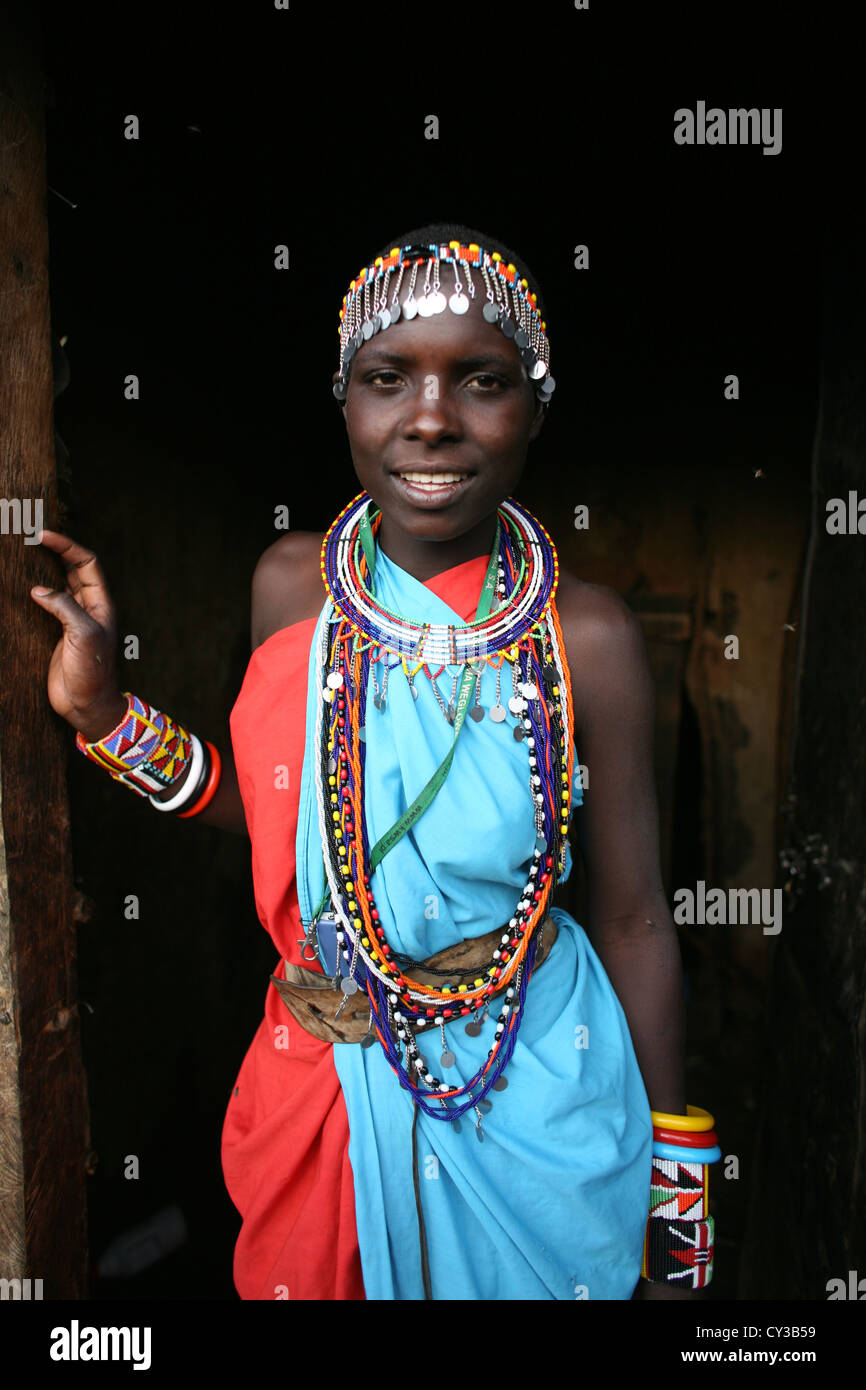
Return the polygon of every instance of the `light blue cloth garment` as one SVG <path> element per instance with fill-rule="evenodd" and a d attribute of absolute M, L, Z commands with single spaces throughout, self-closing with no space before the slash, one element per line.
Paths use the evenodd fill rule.
<path fill-rule="evenodd" d="M 489 1093 L 493 1109 L 483 1118 L 484 1142 L 478 1142 L 472 1110 L 463 1117 L 461 1131 L 418 1112 L 418 1164 L 433 1299 L 441 1300 L 629 1299 L 638 1279 L 649 1203 L 652 1133 L 649 1105 L 623 1011 L 582 927 L 564 910 L 552 908 L 559 934 L 547 958 L 530 980 L 514 1054 L 505 1071 L 507 1090 Z M 379 865 L 371 882 L 387 941 L 418 960 L 508 922 L 532 860 L 535 839 L 526 744 L 513 739 L 511 714 L 505 722 L 464 720 L 451 770 L 435 801 Z M 367 1299 L 424 1299 L 410 1137 L 415 1106 L 378 1045 L 335 1044 L 334 1057 L 348 1112 L 359 1246 Z M 444 759 L 454 735 L 422 670 L 416 678 L 417 703 L 399 666 L 391 672 L 383 712 L 367 698 L 365 803 L 370 847 L 392 826 Z M 302 919 L 308 924 L 322 891 L 322 860 L 312 768 L 316 708 L 315 657 L 327 606 L 317 624 L 309 665 L 306 744 L 297 839 L 297 883 Z M 420 621 L 461 623 L 465 620 L 421 582 L 389 560 L 376 545 L 375 594 L 384 607 Z M 467 1037 L 464 1022 L 445 1026 L 456 1066 L 443 1072 L 439 1028 L 417 1038 L 432 1071 L 448 1082 L 467 1081 L 486 1060 L 500 1006 L 496 999 L 479 1038 Z M 496 672 L 490 667 L 482 678 L 481 703 L 487 709 L 495 703 Z M 502 703 L 511 696 L 510 664 L 504 663 Z M 438 682 L 447 702 L 451 692 L 451 675 L 443 673 Z M 575 758 L 575 802 L 582 801 Z"/>

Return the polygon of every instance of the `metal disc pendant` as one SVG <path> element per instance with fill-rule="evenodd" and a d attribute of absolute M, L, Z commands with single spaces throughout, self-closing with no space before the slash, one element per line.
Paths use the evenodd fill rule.
<path fill-rule="evenodd" d="M 402 313 L 404 318 L 411 320 L 418 314 L 418 304 L 413 295 L 404 301 L 402 308 Z"/>
<path fill-rule="evenodd" d="M 483 1142 L 484 1138 L 483 1131 L 480 1122 L 476 1125 L 475 1130 L 476 1136 L 479 1142 Z"/>
<path fill-rule="evenodd" d="M 361 331 L 365 340 L 369 340 L 374 334 L 374 329 L 373 322 L 368 319 L 363 322 L 361 329 Z"/>
<path fill-rule="evenodd" d="M 536 840 L 536 848 L 543 854 L 547 849 L 547 843 L 543 836 L 539 835 Z"/>
<path fill-rule="evenodd" d="M 525 703 L 524 698 L 518 695 L 513 695 L 508 702 L 508 707 L 511 712 L 516 715 L 521 713 L 525 707 Z"/>
<path fill-rule="evenodd" d="M 412 696 L 413 700 L 417 701 L 418 697 L 418 691 L 414 684 L 410 684 L 410 689 Z"/>
<path fill-rule="evenodd" d="M 377 695 L 374 698 L 374 703 L 375 707 L 381 711 L 385 708 L 385 700 L 383 700 L 381 696 Z"/>
<path fill-rule="evenodd" d="M 421 317 L 426 318 L 431 316 L 433 312 L 432 303 L 432 296 L 425 294 L 417 303 L 417 312 Z"/>
<path fill-rule="evenodd" d="M 456 713 L 454 702 L 450 701 L 447 707 L 446 713 L 446 717 L 450 725 L 453 725 L 455 721 Z"/>
<path fill-rule="evenodd" d="M 465 1030 L 466 1034 L 472 1037 L 476 1037 L 480 1035 L 481 1031 L 481 1027 L 479 1023 L 474 1021 L 471 1021 L 465 1025 Z"/>
<path fill-rule="evenodd" d="M 503 316 L 499 322 L 500 331 L 508 338 L 513 338 L 516 331 L 514 321 L 508 316 Z"/>
<path fill-rule="evenodd" d="M 492 1103 L 484 1097 L 477 1102 L 477 1107 L 483 1114 L 489 1113 L 492 1109 Z"/>
<path fill-rule="evenodd" d="M 444 294 L 440 291 L 436 291 L 431 297 L 431 310 L 433 314 L 438 314 L 444 311 L 448 305 Z"/>
<path fill-rule="evenodd" d="M 504 1091 L 509 1084 L 507 1078 L 502 1073 L 492 1085 L 492 1089 L 496 1091 Z"/>
<path fill-rule="evenodd" d="M 376 1037 L 375 1033 L 368 1033 L 361 1039 L 361 1047 L 368 1050 L 376 1041 Z"/>
<path fill-rule="evenodd" d="M 387 329 L 391 323 L 391 315 L 388 309 L 384 308 L 379 316 L 380 320 L 380 329 L 383 330 Z"/>
<path fill-rule="evenodd" d="M 516 741 L 523 741 L 525 737 L 525 731 L 522 725 L 518 723 L 513 730 L 513 736 Z"/>
<path fill-rule="evenodd" d="M 495 722 L 501 722 L 505 720 L 507 712 L 501 704 L 495 704 L 489 711 L 489 717 Z"/>
<path fill-rule="evenodd" d="M 484 708 L 479 703 L 470 710 L 470 717 L 476 722 L 483 720 L 485 712 Z"/>
<path fill-rule="evenodd" d="M 335 774 L 337 769 L 337 763 L 335 758 L 331 756 L 328 762 L 328 774 L 331 775 Z"/>
<path fill-rule="evenodd" d="M 366 730 L 364 726 L 360 726 L 357 733 L 357 736 L 360 741 L 365 742 L 366 740 Z"/>
<path fill-rule="evenodd" d="M 484 305 L 482 312 L 484 319 L 491 323 L 495 323 L 500 318 L 500 310 L 497 304 L 489 301 Z"/>
<path fill-rule="evenodd" d="M 451 1122 L 454 1133 L 459 1134 L 461 1133 L 462 1127 L 460 1118 L 458 1117 Z"/>
<path fill-rule="evenodd" d="M 397 323 L 401 316 L 401 308 L 399 300 L 396 300 L 392 305 L 389 311 L 391 324 Z"/>
<path fill-rule="evenodd" d="M 556 667 L 551 663 L 547 663 L 543 668 L 543 674 L 545 679 L 551 682 L 556 683 L 558 680 L 558 673 Z"/>
<path fill-rule="evenodd" d="M 529 342 L 529 338 L 524 329 L 518 328 L 514 335 L 514 340 L 515 344 L 519 349 L 523 349 L 527 347 Z"/>
<path fill-rule="evenodd" d="M 349 977 L 344 977 L 341 982 L 341 990 L 346 995 L 351 995 L 357 992 L 359 987 L 356 981 Z"/>
<path fill-rule="evenodd" d="M 529 373 L 530 377 L 534 380 L 539 380 L 544 377 L 547 371 L 547 365 L 542 359 L 538 359 L 534 366 L 530 368 Z"/>
<path fill-rule="evenodd" d="M 469 299 L 460 292 L 455 292 L 450 297 L 448 301 L 449 308 L 453 313 L 461 315 L 467 312 L 469 307 Z"/>
<path fill-rule="evenodd" d="M 456 1061 L 455 1054 L 448 1049 L 441 1054 L 440 1063 L 443 1068 L 450 1068 L 454 1066 Z"/>

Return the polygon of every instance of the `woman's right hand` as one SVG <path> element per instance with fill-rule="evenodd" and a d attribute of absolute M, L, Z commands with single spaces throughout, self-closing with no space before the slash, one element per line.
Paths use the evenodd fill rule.
<path fill-rule="evenodd" d="M 47 692 L 52 708 L 91 741 L 103 737 L 118 725 L 127 707 L 126 698 L 120 690 L 116 675 L 117 628 L 115 607 L 109 593 L 99 561 L 93 553 L 61 533 L 42 529 L 39 542 L 58 554 L 66 569 L 66 589 L 37 592 L 41 585 L 30 589 L 31 597 L 62 624 L 63 632 L 52 655 L 48 673 Z"/>

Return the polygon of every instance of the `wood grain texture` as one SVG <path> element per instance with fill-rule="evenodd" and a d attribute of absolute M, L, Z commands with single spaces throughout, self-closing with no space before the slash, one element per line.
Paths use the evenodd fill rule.
<path fill-rule="evenodd" d="M 38 582 L 57 585 L 59 565 L 36 544 L 28 544 L 13 509 L 6 507 L 0 543 L 0 759 L 5 870 L 0 908 L 0 1017 L 9 1014 L 13 1023 L 0 1024 L 0 1235 L 0 1276 L 42 1278 L 45 1298 L 80 1298 L 86 1289 L 85 1157 L 87 1149 L 87 1104 L 78 1033 L 73 878 L 66 785 L 69 730 L 52 712 L 46 694 L 46 670 L 59 633 L 56 621 L 33 604 L 28 589 Z M 44 525 L 63 528 L 57 502 L 54 450 L 43 91 L 38 20 L 25 4 L 12 4 L 0 13 L 0 415 L 3 425 L 0 489 L 7 502 L 42 499 Z"/>

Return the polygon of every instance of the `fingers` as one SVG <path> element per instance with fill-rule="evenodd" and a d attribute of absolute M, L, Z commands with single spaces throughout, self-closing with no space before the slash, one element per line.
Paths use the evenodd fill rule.
<path fill-rule="evenodd" d="M 93 552 L 62 533 L 43 528 L 38 534 L 39 542 L 55 552 L 66 568 L 66 583 L 70 594 L 74 601 L 102 626 L 109 626 L 113 615 L 113 607 L 101 565 Z M 31 595 L 40 602 L 40 596 L 31 588 Z M 61 590 L 50 590 L 50 594 L 61 594 Z"/>
<path fill-rule="evenodd" d="M 30 590 L 32 598 L 42 607 L 54 615 L 61 622 L 65 633 L 76 632 L 80 636 L 97 631 L 94 618 L 82 610 L 82 606 L 67 592 L 43 589 L 40 594 L 38 587 Z"/>

